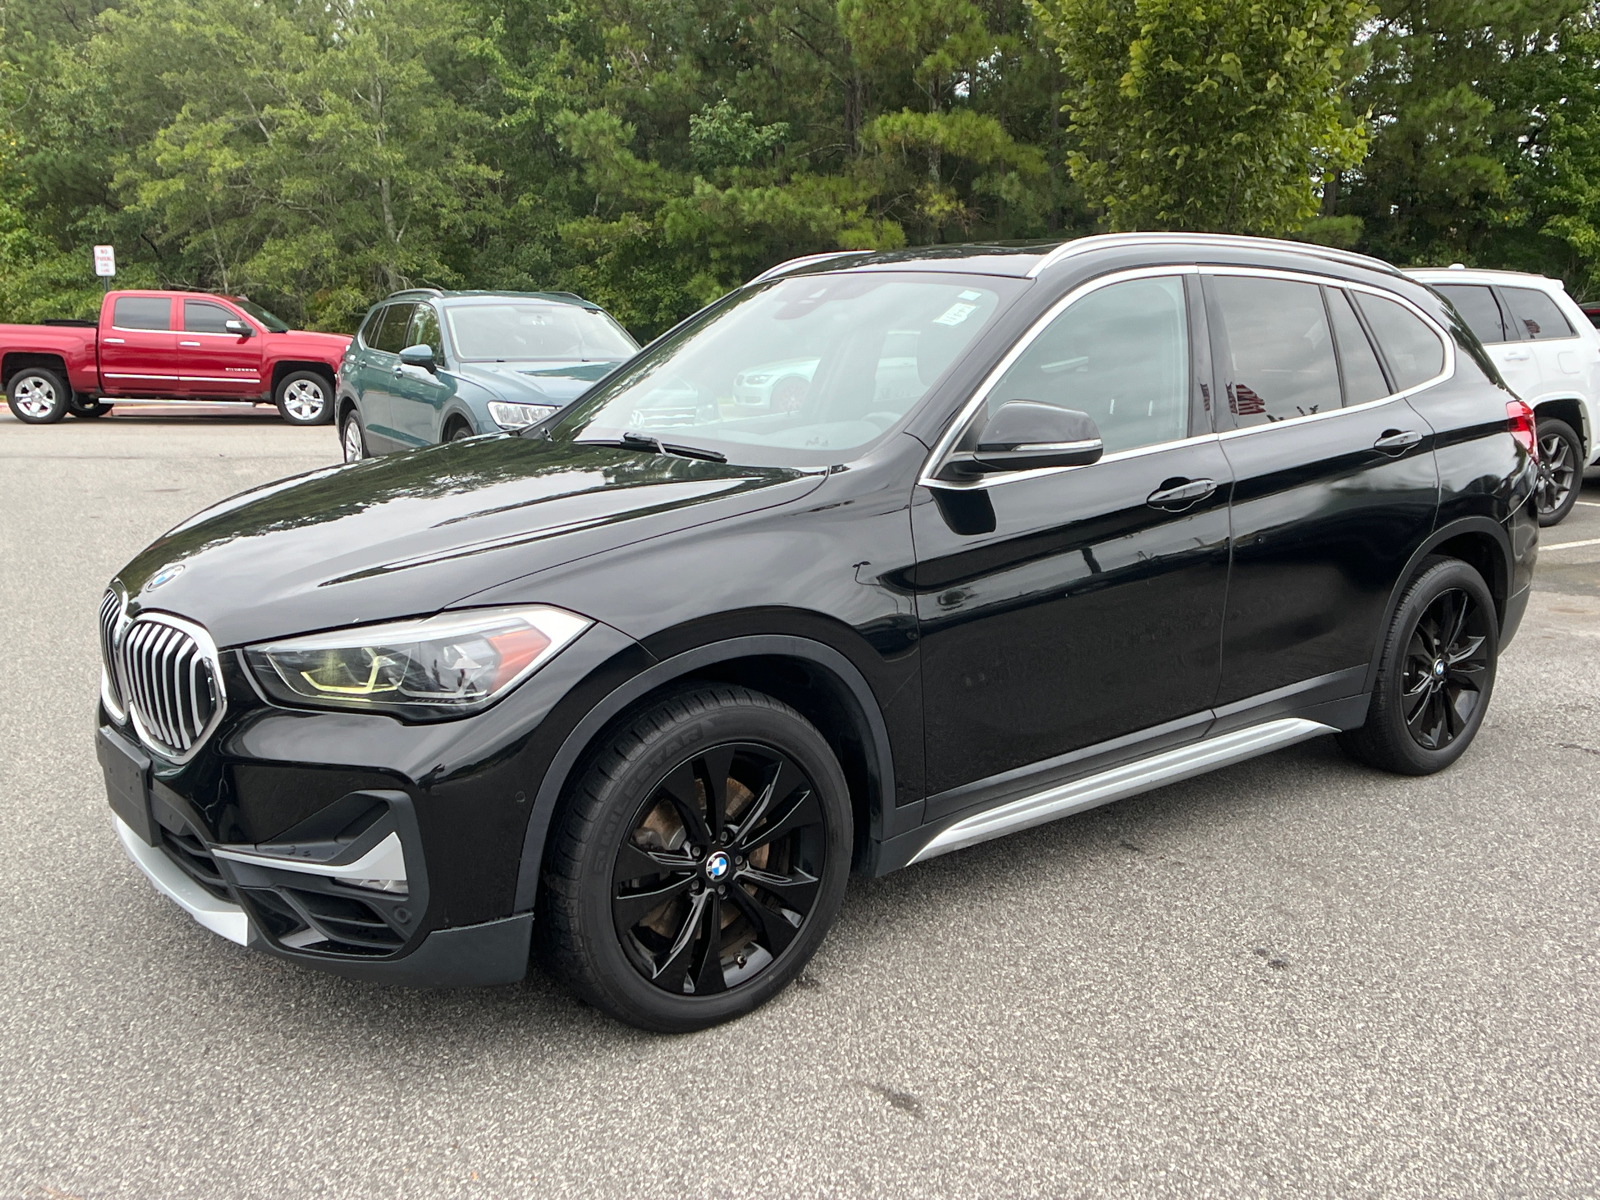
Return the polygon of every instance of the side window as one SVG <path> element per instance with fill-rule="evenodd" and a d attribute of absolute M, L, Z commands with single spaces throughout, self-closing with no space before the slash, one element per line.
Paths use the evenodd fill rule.
<path fill-rule="evenodd" d="M 358 331 L 357 338 L 364 347 L 375 348 L 377 339 L 387 308 L 383 306 L 377 306 L 369 313 Z"/>
<path fill-rule="evenodd" d="M 1513 340 L 1518 336 L 1514 332 L 1508 333 L 1502 312 L 1493 292 L 1488 286 L 1472 285 L 1442 285 L 1435 289 L 1454 305 L 1472 331 L 1485 345 Z"/>
<path fill-rule="evenodd" d="M 166 331 L 171 329 L 171 301 L 164 297 L 134 297 L 124 296 L 116 300 L 113 315 L 113 324 L 116 328 L 131 330 L 155 330 Z"/>
<path fill-rule="evenodd" d="M 1179 439 L 1188 436 L 1190 372 L 1187 313 L 1182 276 L 1128 280 L 1091 292 L 1067 308 L 1032 342 L 991 391 L 978 427 L 1005 402 L 1017 399 L 1032 400 L 1086 413 L 1098 424 L 1106 454 Z"/>
<path fill-rule="evenodd" d="M 1340 408 L 1342 402 L 1338 372 L 1327 314 L 1318 284 L 1241 276 L 1216 276 L 1211 280 L 1220 306 L 1231 362 L 1224 362 L 1229 406 L 1241 428 Z"/>
<path fill-rule="evenodd" d="M 1377 356 L 1353 308 L 1348 293 L 1341 289 L 1331 288 L 1326 290 L 1344 382 L 1344 404 L 1354 405 L 1386 397 L 1390 391 Z"/>
<path fill-rule="evenodd" d="M 1513 326 L 1524 339 L 1543 340 L 1573 337 L 1575 332 L 1551 296 L 1539 289 L 1505 287 L 1502 291 L 1510 306 Z"/>
<path fill-rule="evenodd" d="M 208 301 L 184 300 L 183 305 L 184 330 L 187 332 L 227 334 L 226 321 L 236 318 L 234 313 L 222 306 Z"/>
<path fill-rule="evenodd" d="M 374 349 L 397 354 L 407 345 L 406 336 L 415 305 L 402 303 L 389 306 L 385 311 L 383 320 L 378 329 L 377 337 L 372 344 Z"/>
<path fill-rule="evenodd" d="M 1396 390 L 1403 391 L 1417 386 L 1439 375 L 1444 367 L 1444 346 L 1440 339 L 1421 318 L 1396 301 L 1366 293 L 1357 293 L 1358 304 L 1377 340 L 1393 376 Z"/>
<path fill-rule="evenodd" d="M 405 345 L 427 344 L 432 348 L 436 362 L 443 358 L 442 341 L 437 313 L 430 304 L 419 304 L 416 311 Z"/>

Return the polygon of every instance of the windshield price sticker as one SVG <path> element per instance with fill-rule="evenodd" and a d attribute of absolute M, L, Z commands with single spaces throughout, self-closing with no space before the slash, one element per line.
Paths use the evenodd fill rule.
<path fill-rule="evenodd" d="M 934 319 L 934 323 L 942 324 L 948 326 L 955 326 L 965 321 L 969 315 L 978 309 L 976 305 L 967 303 L 955 303 L 941 315 Z"/>
<path fill-rule="evenodd" d="M 95 245 L 93 249 L 93 257 L 96 276 L 101 277 L 110 277 L 116 274 L 114 247 L 110 245 Z"/>

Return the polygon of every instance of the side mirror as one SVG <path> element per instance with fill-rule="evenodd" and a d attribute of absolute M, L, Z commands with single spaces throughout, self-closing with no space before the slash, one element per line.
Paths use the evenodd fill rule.
<path fill-rule="evenodd" d="M 229 333 L 248 338 L 254 336 L 255 331 L 253 327 L 243 320 L 235 318 L 225 320 L 225 328 Z"/>
<path fill-rule="evenodd" d="M 402 364 L 420 368 L 432 372 L 435 368 L 435 360 L 432 348 L 426 344 L 416 344 L 402 349 L 399 354 Z"/>
<path fill-rule="evenodd" d="M 1004 403 L 979 433 L 976 450 L 951 455 L 937 477 L 954 482 L 992 473 L 1088 465 L 1100 460 L 1104 446 L 1095 422 L 1085 413 L 1027 400 L 1014 400 Z"/>

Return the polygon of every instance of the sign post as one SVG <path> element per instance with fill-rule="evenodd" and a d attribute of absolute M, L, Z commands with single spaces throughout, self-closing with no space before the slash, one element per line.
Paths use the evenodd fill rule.
<path fill-rule="evenodd" d="M 92 248 L 95 274 L 103 279 L 105 291 L 109 291 L 109 281 L 116 273 L 114 246 L 110 245 L 97 245 Z"/>

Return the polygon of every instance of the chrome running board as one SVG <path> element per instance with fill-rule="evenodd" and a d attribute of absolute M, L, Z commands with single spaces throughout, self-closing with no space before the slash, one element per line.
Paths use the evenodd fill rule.
<path fill-rule="evenodd" d="M 1302 718 L 1282 718 L 1174 748 L 1131 763 L 1052 787 L 962 819 L 937 834 L 909 862 L 914 863 L 1197 775 L 1321 735 L 1338 732 L 1335 727 Z"/>

